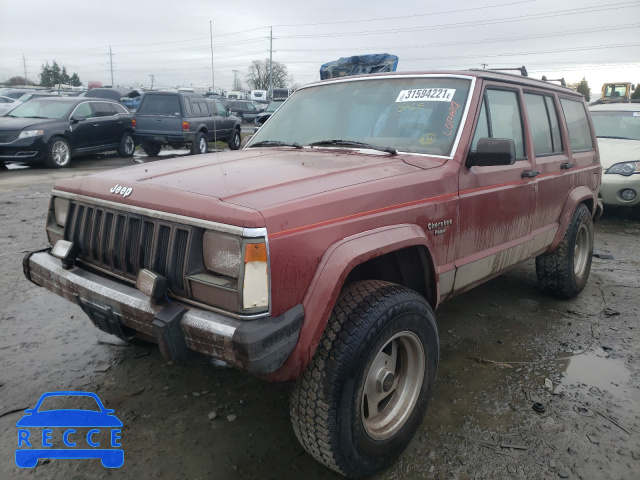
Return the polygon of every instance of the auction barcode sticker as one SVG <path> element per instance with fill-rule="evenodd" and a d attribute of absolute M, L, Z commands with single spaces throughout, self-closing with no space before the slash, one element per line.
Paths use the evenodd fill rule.
<path fill-rule="evenodd" d="M 452 100 L 455 93 L 456 89 L 442 88 L 428 88 L 424 89 L 401 90 L 396 100 L 396 103 L 401 102 L 426 101 L 439 101 L 448 102 Z"/>

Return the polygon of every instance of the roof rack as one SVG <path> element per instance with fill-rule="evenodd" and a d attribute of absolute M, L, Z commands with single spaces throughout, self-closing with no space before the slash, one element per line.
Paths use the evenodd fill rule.
<path fill-rule="evenodd" d="M 522 76 L 528 77 L 528 73 L 525 66 L 520 66 L 522 67 L 508 68 L 492 68 L 488 70 L 497 71 L 518 71 L 520 72 Z"/>
<path fill-rule="evenodd" d="M 565 87 L 567 86 L 564 78 L 556 79 L 547 79 L 547 77 L 546 76 L 542 76 L 542 81 L 549 82 L 559 82 L 561 86 Z"/>

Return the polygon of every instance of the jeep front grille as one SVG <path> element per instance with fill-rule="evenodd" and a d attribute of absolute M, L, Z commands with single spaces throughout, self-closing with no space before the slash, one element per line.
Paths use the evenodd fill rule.
<path fill-rule="evenodd" d="M 194 227 L 174 223 L 145 216 L 74 201 L 70 201 L 64 238 L 73 242 L 80 250 L 79 259 L 85 263 L 122 278 L 135 281 L 139 270 L 143 268 L 149 269 L 166 277 L 171 291 L 180 296 L 187 296 L 185 279 L 190 250 L 194 237 Z"/>

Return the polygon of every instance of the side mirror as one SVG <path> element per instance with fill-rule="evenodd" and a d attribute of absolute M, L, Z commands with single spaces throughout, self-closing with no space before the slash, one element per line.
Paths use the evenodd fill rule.
<path fill-rule="evenodd" d="M 515 142 L 511 139 L 481 138 L 478 141 L 476 150 L 469 153 L 466 162 L 467 167 L 476 166 L 487 166 L 510 165 L 514 164 L 516 156 L 515 153 Z"/>
<path fill-rule="evenodd" d="M 226 114 L 227 117 L 231 116 L 231 111 L 227 111 Z"/>
<path fill-rule="evenodd" d="M 74 116 L 71 119 L 73 123 L 77 123 L 79 122 L 86 121 L 86 116 L 78 115 Z"/>

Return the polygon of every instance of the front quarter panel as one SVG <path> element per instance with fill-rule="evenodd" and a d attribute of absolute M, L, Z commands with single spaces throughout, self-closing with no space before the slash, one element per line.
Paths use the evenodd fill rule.
<path fill-rule="evenodd" d="M 354 267 L 370 259 L 390 252 L 417 245 L 425 247 L 430 262 L 433 267 L 432 272 L 436 271 L 434 260 L 429 253 L 431 249 L 430 241 L 419 226 L 407 224 L 384 227 L 350 236 L 333 244 L 319 260 L 318 266 L 303 301 L 305 316 L 297 345 L 282 367 L 264 378 L 271 381 L 286 381 L 295 379 L 299 376 L 311 359 L 320 340 L 334 305 L 346 278 Z"/>

